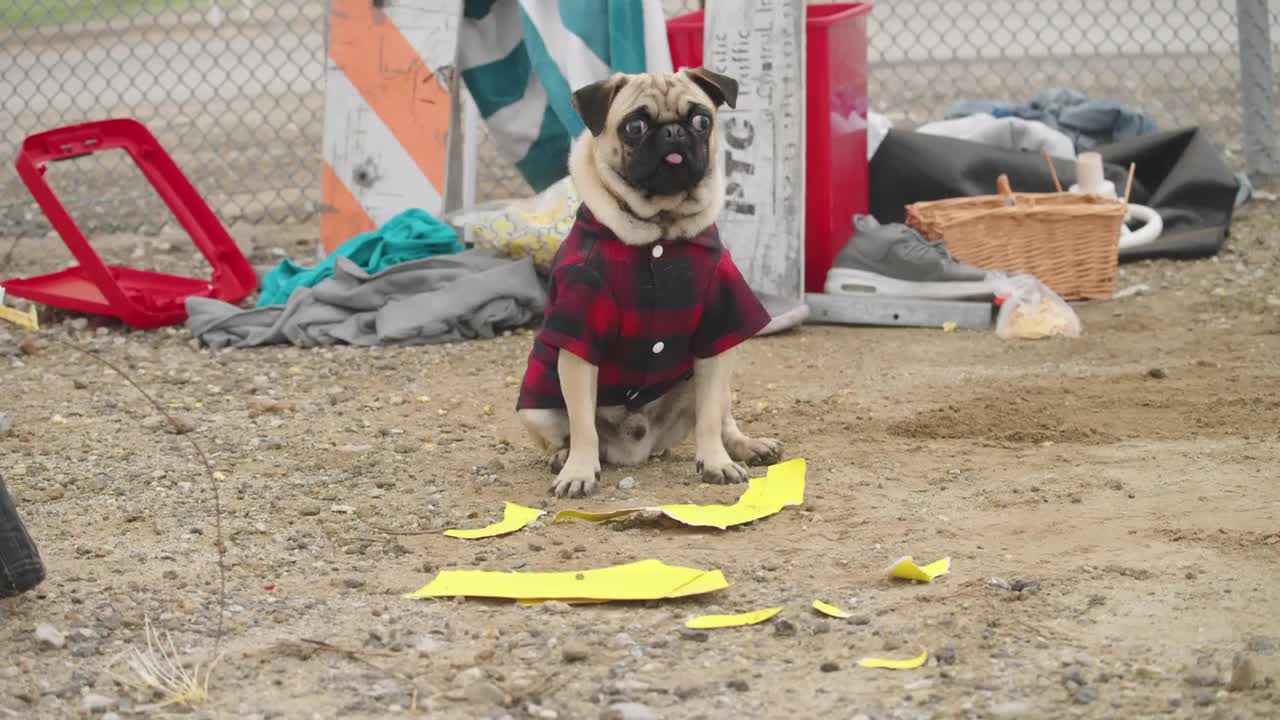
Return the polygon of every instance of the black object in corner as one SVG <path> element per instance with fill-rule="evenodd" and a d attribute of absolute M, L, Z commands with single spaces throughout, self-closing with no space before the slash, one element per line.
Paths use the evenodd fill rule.
<path fill-rule="evenodd" d="M 1130 162 L 1137 163 L 1131 202 L 1151 207 L 1160 214 L 1165 226 L 1161 237 L 1151 245 L 1120 251 L 1121 262 L 1152 258 L 1194 259 L 1217 255 L 1228 235 L 1238 189 L 1238 181 L 1202 129 L 1188 128 L 1128 139 L 1098 148 L 1104 160 L 1104 172 L 1122 194 Z M 1054 186 L 1044 159 L 1038 154 L 1003 149 L 969 141 L 891 129 L 870 162 L 870 213 L 883 223 L 905 221 L 905 206 L 915 202 L 995 193 L 995 179 L 1003 172 L 1016 192 L 1053 192 Z M 1064 188 L 1075 182 L 1074 161 L 1056 159 L 1055 168 Z"/>
<path fill-rule="evenodd" d="M 34 588 L 45 580 L 45 568 L 35 544 L 18 515 L 14 499 L 9 493 L 2 478 L 0 478 L 0 598 L 13 596 Z"/>

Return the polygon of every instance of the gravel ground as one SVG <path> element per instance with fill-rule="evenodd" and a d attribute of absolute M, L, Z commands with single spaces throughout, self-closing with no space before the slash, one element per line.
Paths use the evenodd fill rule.
<path fill-rule="evenodd" d="M 1240 214 L 1228 249 L 1213 261 L 1145 263 L 1123 268 L 1122 286 L 1146 284 L 1147 294 L 1078 307 L 1087 333 L 1076 341 L 1012 342 L 985 333 L 817 327 L 748 343 L 736 391 L 745 430 L 779 437 L 810 465 L 806 503 L 735 531 L 692 531 L 645 523 L 537 525 L 503 538 L 464 542 L 438 531 L 496 520 L 505 500 L 554 509 L 733 500 L 741 489 L 704 486 L 693 479 L 691 446 L 631 471 L 609 468 L 596 498 L 568 503 L 547 497 L 550 474 L 523 436 L 511 410 L 531 337 L 526 333 L 461 345 L 382 350 L 276 348 L 215 353 L 198 348 L 183 329 L 136 333 L 109 322 L 49 316 L 40 335 L 11 328 L 0 335 L 0 464 L 50 568 L 39 591 L 0 603 L 0 717 L 129 716 L 157 697 L 128 688 L 120 653 L 145 644 L 145 622 L 170 633 L 187 668 L 214 660 L 218 597 L 215 512 L 209 483 L 187 440 L 195 439 L 219 473 L 227 576 L 225 630 L 200 717 L 767 718 L 1270 717 L 1280 699 L 1280 484 L 1280 302 L 1277 204 L 1258 200 Z M 507 602 L 405 600 L 441 568 L 578 569 L 648 558 L 725 571 L 728 590 L 674 602 L 523 608 Z M 182 238 L 118 236 L 96 242 L 109 259 L 185 273 L 199 266 Z M 255 262 L 313 256 L 314 227 L 235 228 Z M 759 626 L 702 633 L 681 632 L 690 615 L 748 610 L 782 604 L 783 615 Z M 925 561 L 949 554 L 953 571 L 927 586 L 889 582 L 883 569 L 907 553 Z M 53 339 L 57 337 L 117 364 L 181 418 L 188 435 L 175 435 L 127 382 Z M 54 239 L 19 244 L 12 273 L 32 274 L 61 266 Z M 931 652 L 927 666 L 906 672 L 857 668 L 863 655 L 911 656 L 921 646 Z M 844 606 L 852 619 L 824 619 L 808 609 L 814 598 Z"/>

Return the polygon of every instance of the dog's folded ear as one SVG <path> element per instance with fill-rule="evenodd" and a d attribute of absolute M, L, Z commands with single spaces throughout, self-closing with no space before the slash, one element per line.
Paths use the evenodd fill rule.
<path fill-rule="evenodd" d="M 726 104 L 731 108 L 735 108 L 738 94 L 738 82 L 731 78 L 714 72 L 703 67 L 687 68 L 681 70 L 691 79 L 710 97 L 717 107 L 722 104 Z"/>
<path fill-rule="evenodd" d="M 594 136 L 598 136 L 604 131 L 609 110 L 615 96 L 625 83 L 625 77 L 615 74 L 613 77 L 584 86 L 575 91 L 572 96 L 572 102 L 584 124 Z"/>

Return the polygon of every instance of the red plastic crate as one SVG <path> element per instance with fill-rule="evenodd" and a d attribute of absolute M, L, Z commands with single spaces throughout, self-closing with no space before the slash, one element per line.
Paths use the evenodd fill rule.
<path fill-rule="evenodd" d="M 0 284 L 13 296 L 67 310 L 116 317 L 134 328 L 146 329 L 179 323 L 186 320 L 185 299 L 192 296 L 211 297 L 235 304 L 257 288 L 257 275 L 219 220 L 157 140 L 142 124 L 130 119 L 112 119 L 59 128 L 27 137 L 16 160 L 17 172 L 52 225 L 77 260 L 79 265 L 47 275 L 7 280 Z M 125 149 L 212 267 L 212 279 L 208 280 L 107 265 L 94 250 L 44 177 L 47 164 L 112 149 Z"/>
<path fill-rule="evenodd" d="M 826 275 L 839 251 L 853 234 L 853 215 L 868 212 L 869 204 L 866 118 L 868 107 L 867 64 L 867 18 L 874 4 L 868 2 L 806 5 L 806 192 L 805 283 L 807 292 L 822 292 Z M 669 19 L 667 32 L 674 68 L 702 66 L 704 34 L 703 10 Z"/>

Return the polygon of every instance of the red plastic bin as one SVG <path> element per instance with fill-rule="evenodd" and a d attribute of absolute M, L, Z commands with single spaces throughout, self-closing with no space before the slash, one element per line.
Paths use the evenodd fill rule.
<path fill-rule="evenodd" d="M 78 265 L 47 275 L 7 280 L 0 284 L 13 296 L 67 310 L 115 317 L 140 330 L 183 322 L 187 317 L 185 301 L 190 296 L 209 297 L 237 304 L 257 287 L 257 275 L 219 220 L 150 131 L 138 121 L 123 118 L 84 123 L 38 133 L 25 139 L 15 163 L 18 174 L 52 225 L 77 260 Z M 207 280 L 105 264 L 89 242 L 44 177 L 48 164 L 113 149 L 125 150 L 212 267 L 212 278 Z"/>
<path fill-rule="evenodd" d="M 853 234 L 853 215 L 868 212 L 869 204 L 866 118 L 868 107 L 867 62 L 867 18 L 874 4 L 868 2 L 806 5 L 806 238 L 805 284 L 807 292 L 822 292 L 826 275 L 839 251 Z M 701 10 L 673 18 L 667 22 L 667 34 L 675 69 L 703 65 L 704 21 Z"/>

